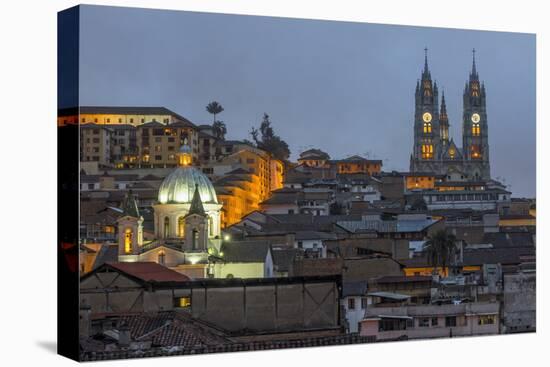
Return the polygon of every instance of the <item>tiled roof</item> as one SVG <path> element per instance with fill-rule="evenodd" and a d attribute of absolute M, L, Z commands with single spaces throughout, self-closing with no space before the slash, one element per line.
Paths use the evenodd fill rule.
<path fill-rule="evenodd" d="M 144 281 L 154 281 L 158 282 L 167 281 L 188 281 L 190 278 L 166 267 L 154 262 L 116 262 L 112 263 L 106 263 L 105 266 L 112 268 Z"/>
<path fill-rule="evenodd" d="M 268 242 L 264 241 L 248 241 L 244 242 L 226 242 L 222 244 L 221 251 L 223 254 L 222 259 L 227 262 L 237 263 L 256 262 L 265 262 L 266 257 L 269 246 Z"/>
<path fill-rule="evenodd" d="M 343 282 L 342 287 L 342 295 L 343 297 L 352 296 L 365 295 L 367 291 L 367 281 L 350 281 L 348 282 Z"/>
<path fill-rule="evenodd" d="M 293 261 L 297 254 L 301 252 L 299 249 L 289 248 L 282 248 L 276 249 L 272 248 L 271 253 L 273 261 L 274 266 L 276 267 L 276 271 L 281 272 L 288 272 L 291 265 Z"/>

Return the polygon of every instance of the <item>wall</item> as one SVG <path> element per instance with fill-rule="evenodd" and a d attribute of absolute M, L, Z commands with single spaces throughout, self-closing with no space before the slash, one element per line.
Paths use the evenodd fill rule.
<path fill-rule="evenodd" d="M 503 332 L 506 333 L 532 331 L 536 330 L 536 272 L 528 273 L 505 274 L 503 278 L 504 279 L 503 310 Z"/>
<path fill-rule="evenodd" d="M 259 262 L 255 263 L 216 263 L 214 267 L 215 278 L 227 278 L 228 274 L 232 274 L 234 278 L 263 278 L 265 273 L 264 268 L 264 262 Z"/>
<path fill-rule="evenodd" d="M 108 312 L 154 312 L 174 309 L 174 299 L 183 296 L 191 297 L 191 307 L 177 310 L 189 312 L 194 317 L 213 324 L 229 332 L 240 334 L 252 334 L 258 332 L 280 332 L 340 328 L 339 312 L 340 282 L 338 277 L 331 277 L 311 279 L 303 278 L 290 278 L 262 280 L 257 279 L 245 281 L 237 279 L 225 280 L 211 280 L 177 283 L 141 284 L 125 276 L 115 272 L 96 273 L 81 281 L 81 303 L 91 306 L 92 314 Z"/>

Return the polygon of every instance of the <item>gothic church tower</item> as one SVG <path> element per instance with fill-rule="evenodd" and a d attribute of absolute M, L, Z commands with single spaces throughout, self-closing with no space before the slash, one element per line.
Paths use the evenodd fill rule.
<path fill-rule="evenodd" d="M 416 172 L 430 172 L 437 169 L 436 160 L 442 153 L 441 140 L 442 134 L 440 124 L 439 115 L 438 92 L 437 83 L 432 81 L 428 65 L 427 52 L 427 47 L 425 50 L 425 58 L 424 69 L 421 76 L 421 80 L 417 82 L 415 93 L 414 137 L 414 142 L 413 153 L 411 157 L 411 171 Z"/>
<path fill-rule="evenodd" d="M 488 128 L 486 106 L 486 96 L 484 84 L 480 82 L 478 73 L 476 69 L 475 50 L 473 50 L 473 56 L 472 69 L 470 73 L 469 80 L 465 86 L 463 97 L 463 151 L 465 172 L 470 180 L 486 180 L 490 179 L 489 147 L 488 140 Z"/>

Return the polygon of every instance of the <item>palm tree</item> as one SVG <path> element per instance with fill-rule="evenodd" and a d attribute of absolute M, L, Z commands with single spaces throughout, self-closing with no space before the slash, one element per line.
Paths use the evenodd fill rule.
<path fill-rule="evenodd" d="M 424 243 L 423 248 L 427 254 L 429 262 L 433 269 L 435 275 L 439 266 L 444 270 L 452 261 L 456 251 L 456 237 L 453 235 L 448 233 L 444 230 L 439 230 L 431 236 L 429 236 L 427 241 Z"/>
<path fill-rule="evenodd" d="M 214 135 L 219 139 L 224 140 L 225 136 L 226 132 L 227 134 L 227 129 L 225 123 L 222 121 L 215 121 L 212 126 L 213 128 Z"/>
<path fill-rule="evenodd" d="M 216 115 L 224 111 L 224 109 L 221 104 L 220 104 L 216 101 L 212 101 L 206 106 L 206 110 L 210 113 L 213 114 L 213 123 L 217 122 L 216 121 Z"/>

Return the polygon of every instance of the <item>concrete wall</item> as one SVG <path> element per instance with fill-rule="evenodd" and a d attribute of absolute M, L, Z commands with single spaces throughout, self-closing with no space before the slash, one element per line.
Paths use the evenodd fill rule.
<path fill-rule="evenodd" d="M 507 333 L 535 331 L 536 327 L 536 272 L 528 273 L 505 274 L 503 278 L 504 279 L 503 308 L 503 332 Z"/>
<path fill-rule="evenodd" d="M 92 318 L 96 313 L 127 312 L 155 312 L 175 309 L 184 312 L 190 312 L 192 316 L 213 324 L 229 332 L 240 334 L 263 332 L 278 332 L 336 328 L 340 327 L 339 310 L 339 281 L 335 278 L 312 280 L 301 278 L 278 280 L 218 280 L 157 285 L 143 285 L 124 275 L 112 271 L 107 273 L 95 273 L 81 280 L 80 303 L 91 307 Z M 175 307 L 175 300 L 180 297 L 191 297 L 191 306 L 183 309 Z"/>

